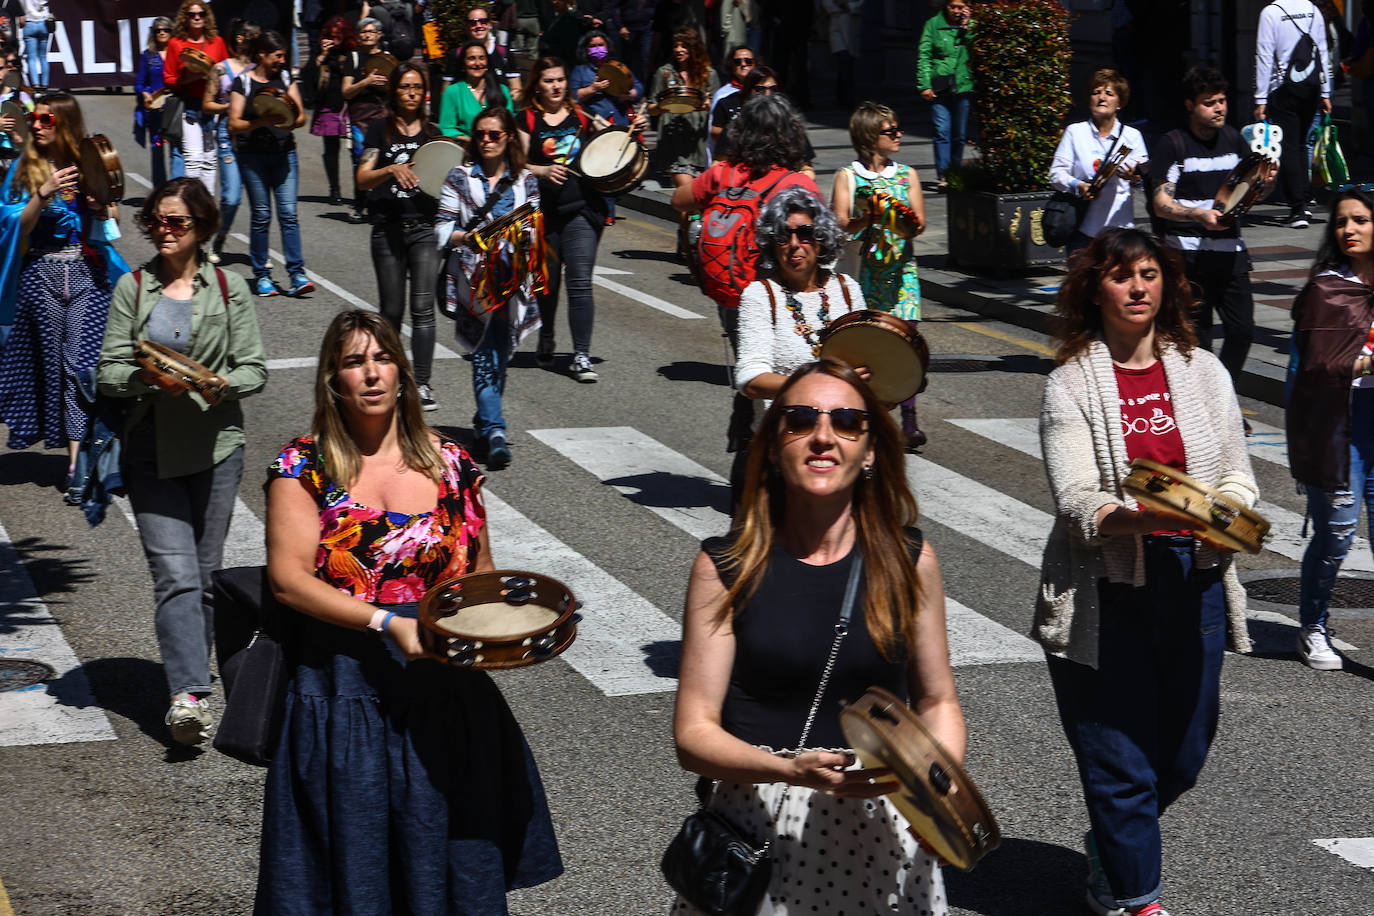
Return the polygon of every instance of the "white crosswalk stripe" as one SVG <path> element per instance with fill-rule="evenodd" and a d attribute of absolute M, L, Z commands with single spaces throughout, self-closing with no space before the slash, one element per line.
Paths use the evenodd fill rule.
<path fill-rule="evenodd" d="M 725 479 L 641 432 L 629 427 L 531 430 L 530 434 L 646 508 L 698 539 L 724 533 L 729 527 L 729 515 L 716 505 L 729 498 Z M 1029 639 L 947 596 L 947 621 L 952 665 L 966 665 L 1034 661 L 1043 657 L 1039 648 Z"/>
<path fill-rule="evenodd" d="M 1374 838 L 1334 838 L 1312 840 L 1315 844 L 1345 859 L 1358 867 L 1374 870 Z"/>
<path fill-rule="evenodd" d="M 0 628 L 0 660 L 41 662 L 54 668 L 55 676 L 44 684 L 0 693 L 0 746 L 111 740 L 117 736 L 103 710 L 97 706 L 86 674 L 45 603 L 38 596 L 35 587 L 3 525 L 0 525 L 0 604 L 6 624 Z"/>

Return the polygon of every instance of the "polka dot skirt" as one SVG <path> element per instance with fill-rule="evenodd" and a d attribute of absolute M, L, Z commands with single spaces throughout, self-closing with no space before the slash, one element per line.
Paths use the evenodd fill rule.
<path fill-rule="evenodd" d="M 774 865 L 768 892 L 757 912 L 758 916 L 796 916 L 800 914 L 902 914 L 906 916 L 944 916 L 948 911 L 942 874 L 935 860 L 922 851 L 907 829 L 907 823 L 886 798 L 868 799 L 838 798 L 797 786 L 790 788 L 775 832 L 769 819 L 786 784 L 753 785 L 722 783 L 717 785 L 709 807 L 723 814 L 746 836 L 758 843 L 771 839 Z M 671 911 L 674 916 L 696 916 L 702 912 L 678 898 Z"/>

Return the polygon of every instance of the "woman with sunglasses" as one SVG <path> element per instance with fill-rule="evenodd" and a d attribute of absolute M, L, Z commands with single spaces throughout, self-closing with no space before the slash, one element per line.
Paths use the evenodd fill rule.
<path fill-rule="evenodd" d="M 515 252 L 509 244 L 494 245 L 485 255 L 477 247 L 472 234 L 524 204 L 540 205 L 539 181 L 527 167 L 524 147 L 518 141 L 514 116 L 502 105 L 486 109 L 474 119 L 472 136 L 467 144 L 468 162 L 451 170 L 442 188 L 435 232 L 439 248 L 452 249 L 443 276 L 448 313 L 456 316 L 456 340 L 471 356 L 476 411 L 473 420 L 474 433 L 484 450 L 488 471 L 506 468 L 511 460 L 502 401 L 508 363 L 523 338 L 541 324 L 533 290 L 535 277 L 521 254 L 541 242 L 531 227 L 525 229 Z M 505 299 L 487 283 L 482 284 L 479 272 L 494 282 L 510 283 Z M 484 290 L 485 298 L 474 300 L 474 290 Z"/>
<path fill-rule="evenodd" d="M 349 132 L 341 86 L 350 61 L 350 53 L 357 49 L 357 37 L 345 17 L 336 15 L 328 19 L 321 30 L 317 45 L 301 72 L 303 96 L 314 113 L 309 133 L 321 138 L 323 145 L 323 163 L 329 187 L 329 203 L 337 207 L 343 203 L 340 184 L 339 157 L 342 140 Z"/>
<path fill-rule="evenodd" d="M 216 63 L 227 58 L 230 53 L 223 39 L 218 34 L 210 5 L 199 0 L 182 0 L 176 15 L 173 33 L 165 56 L 164 77 L 167 88 L 179 97 L 183 106 L 180 142 L 172 147 L 170 172 L 173 178 L 185 175 L 201 180 L 212 195 L 215 191 L 218 151 L 211 120 L 202 107 L 208 74 L 198 74 L 186 68 L 181 58 L 184 51 L 193 50 L 203 53 Z"/>
<path fill-rule="evenodd" d="M 925 228 L 925 211 L 920 179 L 915 167 L 897 164 L 893 157 L 900 152 L 902 132 L 892 108 L 866 101 L 857 108 L 849 121 L 850 138 L 859 158 L 836 173 L 831 203 L 840 225 L 859 246 L 859 279 L 869 308 L 890 312 L 914 326 L 920 321 L 920 290 L 914 240 Z M 924 446 L 928 437 L 919 429 L 914 396 L 901 404 L 902 431 L 909 450 Z M 907 207 L 910 213 L 895 219 L 892 212 L 898 204 Z M 884 194 L 892 203 L 882 203 Z"/>
<path fill-rule="evenodd" d="M 1077 257 L 1057 296 L 1059 350 L 1042 399 L 1040 433 L 1056 518 L 1045 548 L 1032 635 L 1043 645 L 1063 727 L 1073 751 L 1092 826 L 1085 838 L 1089 865 L 1087 904 L 1096 914 L 1163 916 L 1160 815 L 1197 781 L 1216 731 L 1224 648 L 1246 652 L 1245 597 L 1229 553 L 1195 537 L 1196 520 L 1140 506 L 1121 486 L 1132 460 L 1141 458 L 1179 469 L 1248 508 L 1258 496 L 1231 377 L 1213 353 L 1198 346 L 1189 316 L 1193 300 L 1180 256 L 1143 231 L 1115 228 L 1104 231 Z"/>
<path fill-rule="evenodd" d="M 406 306 L 406 285 L 409 277 L 409 309 L 412 328 L 411 346 L 420 402 L 425 412 L 438 409 L 431 384 L 435 336 L 434 281 L 438 268 L 438 251 L 433 241 L 438 202 L 418 188 L 418 179 L 410 164 L 421 145 L 440 135 L 429 121 L 426 102 L 427 81 L 423 70 L 408 62 L 396 67 L 391 76 L 390 119 L 369 129 L 355 179 L 359 188 L 368 193 L 372 223 L 371 253 L 378 286 L 378 308 L 399 333 Z"/>
<path fill-rule="evenodd" d="M 219 567 L 243 469 L 245 440 L 242 399 L 261 391 L 267 380 L 266 359 L 250 291 L 240 275 L 210 265 L 203 249 L 218 229 L 218 213 L 211 195 L 195 179 L 175 178 L 148 194 L 140 216 L 141 228 L 157 253 L 142 269 L 122 277 L 115 290 L 97 371 L 102 393 L 131 403 L 122 434 L 125 482 L 154 584 L 156 630 L 171 700 L 165 721 L 176 743 L 192 745 L 206 741 L 213 716 L 206 699 L 212 694 L 210 664 L 212 626 L 211 575 Z M 140 366 L 134 354 L 143 339 L 165 346 L 204 366 L 228 386 L 221 399 L 212 399 Z"/>
<path fill-rule="evenodd" d="M 353 161 L 355 170 L 361 156 L 367 131 L 375 124 L 384 122 L 388 116 L 389 78 L 381 72 L 366 70 L 366 62 L 372 55 L 381 51 L 383 28 L 381 20 L 365 16 L 356 23 L 358 48 L 351 53 L 348 67 L 344 74 L 341 92 L 346 101 L 352 141 Z M 355 186 L 354 207 L 348 218 L 349 223 L 362 224 L 366 221 L 364 192 Z"/>
<path fill-rule="evenodd" d="M 307 278 L 297 213 L 299 173 L 296 144 L 291 132 L 305 123 L 305 111 L 298 87 L 285 68 L 285 42 L 278 33 L 266 30 L 253 43 L 255 67 L 239 76 L 232 84 L 228 119 L 251 208 L 250 258 L 254 277 L 254 294 L 263 298 L 283 293 L 270 278 L 269 239 L 274 200 L 290 284 L 284 293 L 297 298 L 314 290 L 314 283 Z M 260 114 L 253 97 L 268 90 L 287 95 L 297 108 L 295 120 L 284 122 Z"/>
<path fill-rule="evenodd" d="M 136 107 L 134 117 L 134 136 L 138 144 L 150 148 L 150 175 L 154 188 L 159 186 L 167 180 L 167 159 L 162 136 L 161 110 L 150 108 L 154 99 L 154 94 L 164 89 L 164 68 L 168 45 L 171 39 L 173 23 L 168 17 L 157 17 L 151 24 L 146 48 L 141 56 L 135 75 Z"/>
<path fill-rule="evenodd" d="M 13 162 L 0 190 L 0 250 L 6 254 L 0 267 L 0 301 L 15 296 L 14 326 L 0 358 L 0 421 L 8 425 L 10 448 L 25 448 L 41 439 L 48 448 L 67 447 L 67 486 L 71 483 L 80 444 L 87 432 L 90 404 L 81 387 L 95 367 L 108 313 L 112 283 L 127 266 L 108 243 L 107 220 L 118 218 L 117 206 L 103 207 L 82 190 L 79 145 L 86 134 L 82 112 L 75 98 L 61 91 L 41 95 L 29 117 L 29 138 L 20 157 Z M 79 504 L 80 492 L 67 492 L 68 503 Z M 21 260 L 20 239 L 28 245 Z"/>
<path fill-rule="evenodd" d="M 469 138 L 473 120 L 483 110 L 493 107 L 512 107 L 510 92 L 490 66 L 488 52 L 483 42 L 474 40 L 466 43 L 458 50 L 463 66 L 461 78 L 449 85 L 442 97 L 439 120 L 439 130 L 445 136 L 453 137 L 465 142 Z"/>
<path fill-rule="evenodd" d="M 886 795 L 896 788 L 889 771 L 858 768 L 839 724 L 839 710 L 879 685 L 906 701 L 951 756 L 963 759 L 966 730 L 948 657 L 944 599 L 939 562 L 917 526 L 917 504 L 907 484 L 901 439 L 886 410 L 850 366 L 825 360 L 804 363 L 777 385 L 750 452 L 741 505 L 729 535 L 704 540 L 689 579 L 684 613 L 682 654 L 673 733 L 680 764 L 714 783 L 706 804 L 755 845 L 771 843 L 773 868 L 760 913 L 948 913 L 938 862 L 919 846 Z M 850 575 L 858 581 L 852 621 L 841 641 L 835 637 Z M 803 745 L 797 744 L 818 693 L 822 701 Z M 685 915 L 699 912 L 680 899 L 672 912 Z"/>
<path fill-rule="evenodd" d="M 230 95 L 234 81 L 253 67 L 252 46 L 261 33 L 261 27 L 256 23 L 245 20 L 233 20 L 229 30 L 232 55 L 216 64 L 207 83 L 203 107 L 207 113 L 214 115 L 220 168 L 219 229 L 211 243 L 207 258 L 213 264 L 220 264 L 224 245 L 243 197 L 243 182 L 228 122 Z"/>

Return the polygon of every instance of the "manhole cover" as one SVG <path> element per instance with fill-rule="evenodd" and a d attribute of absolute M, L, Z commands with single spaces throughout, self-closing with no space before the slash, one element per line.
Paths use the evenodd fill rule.
<path fill-rule="evenodd" d="M 26 660 L 0 659 L 0 691 L 16 690 L 35 685 L 47 680 L 55 675 L 55 669 L 44 663 Z"/>
<path fill-rule="evenodd" d="M 1272 603 L 1295 606 L 1299 603 L 1299 590 L 1300 581 L 1298 577 L 1279 577 L 1252 580 L 1245 583 L 1247 594 L 1255 599 Z M 1330 606 L 1341 609 L 1355 609 L 1374 608 L 1374 579 L 1337 578 Z"/>

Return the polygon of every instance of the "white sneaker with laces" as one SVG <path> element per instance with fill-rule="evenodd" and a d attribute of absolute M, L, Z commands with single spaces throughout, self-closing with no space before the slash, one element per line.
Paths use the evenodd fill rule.
<path fill-rule="evenodd" d="M 1315 670 L 1340 670 L 1343 666 L 1343 659 L 1331 645 L 1329 633 L 1324 626 L 1319 624 L 1303 627 L 1298 635 L 1297 650 L 1299 657 L 1307 666 Z"/>
<path fill-rule="evenodd" d="M 189 693 L 183 692 L 175 694 L 164 722 L 170 727 L 173 738 L 179 743 L 187 745 L 198 745 L 209 738 L 209 729 L 213 724 L 214 718 L 206 701 Z"/>
<path fill-rule="evenodd" d="M 419 399 L 423 410 L 427 412 L 437 410 L 438 405 L 433 393 L 431 386 L 425 384 L 419 386 Z"/>
<path fill-rule="evenodd" d="M 574 355 L 571 366 L 571 373 L 576 380 L 585 383 L 594 383 L 598 381 L 599 377 L 592 365 L 588 354 L 579 353 Z"/>

